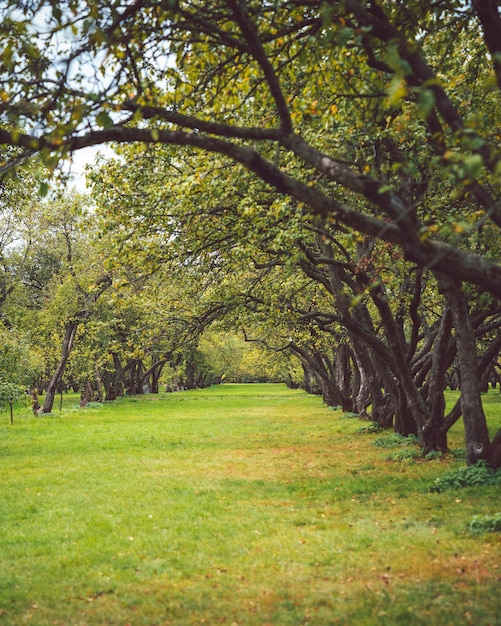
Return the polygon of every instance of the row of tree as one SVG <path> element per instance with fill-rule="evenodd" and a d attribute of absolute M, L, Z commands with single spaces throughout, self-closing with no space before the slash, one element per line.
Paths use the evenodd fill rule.
<path fill-rule="evenodd" d="M 7 44 L 0 60 L 0 142 L 14 149 L 3 167 L 6 172 L 36 153 L 50 170 L 76 149 L 109 141 L 122 145 L 117 159 L 93 171 L 95 215 L 102 242 L 110 260 L 99 275 L 76 289 L 79 306 L 72 322 L 77 330 L 110 282 L 110 267 L 125 278 L 133 300 L 170 324 L 176 338 L 180 338 L 178 310 L 195 316 L 203 327 L 216 322 L 243 329 L 248 339 L 280 354 L 294 353 L 304 369 L 306 386 L 320 389 L 326 401 L 361 413 L 404 434 L 417 433 L 424 450 L 445 450 L 448 430 L 461 415 L 464 420 L 468 463 L 483 458 L 496 467 L 501 463 L 501 433 L 490 440 L 480 395 L 488 379 L 496 379 L 500 337 L 501 266 L 499 244 L 501 155 L 500 151 L 501 19 L 496 0 L 454 1 L 294 0 L 140 1 L 124 6 L 110 0 L 5 3 L 0 30 Z M 152 275 L 176 286 L 174 299 L 151 306 Z M 444 390 L 448 386 L 460 387 L 462 397 L 452 412 L 445 414 Z M 66 346 L 76 335 L 66 326 Z"/>
<path fill-rule="evenodd" d="M 223 335 L 216 329 L 201 338 L 202 333 L 214 319 L 214 315 L 202 308 L 203 288 L 199 283 L 190 288 L 187 274 L 181 283 L 166 266 L 153 273 L 140 270 L 132 261 L 117 267 L 105 240 L 101 240 L 89 198 L 78 194 L 66 193 L 45 200 L 37 199 L 36 178 L 31 167 L 22 169 L 23 179 L 9 179 L 8 184 L 26 192 L 25 197 L 5 195 L 0 218 L 2 236 L 0 280 L 3 286 L 0 334 L 0 404 L 10 403 L 30 390 L 35 413 L 48 413 L 52 411 L 56 395 L 70 389 L 81 392 L 82 406 L 93 400 L 112 400 L 122 395 L 158 391 L 161 384 L 170 390 L 201 387 L 218 382 L 224 377 L 233 381 L 280 379 L 280 366 L 266 366 L 262 352 L 245 347 L 243 338 Z M 43 392 L 44 400 L 41 407 L 37 396 Z M 219 343 L 218 355 L 213 349 Z"/>
<path fill-rule="evenodd" d="M 114 249 L 116 258 L 133 260 L 150 272 L 174 263 L 181 269 L 180 280 L 194 274 L 199 285 L 207 278 L 213 283 L 204 302 L 213 315 L 244 331 L 247 341 L 263 344 L 271 351 L 294 354 L 302 365 L 305 389 L 321 392 L 327 404 L 369 417 L 384 427 L 394 427 L 401 435 L 417 434 L 425 450 L 447 450 L 447 432 L 463 414 L 471 463 L 487 449 L 493 464 L 498 463 L 497 440 L 490 444 L 479 392 L 498 382 L 501 312 L 497 299 L 472 287 L 461 291 L 450 277 L 406 261 L 398 248 L 312 215 L 289 200 L 281 199 L 243 173 L 235 171 L 217 158 L 201 160 L 200 155 L 162 147 L 148 148 L 141 152 L 136 148 L 122 148 L 120 157 L 99 168 L 92 176 L 97 215 L 109 250 Z M 444 395 L 445 388 L 461 389 L 461 399 L 446 415 Z M 228 183 L 220 184 L 222 170 Z M 467 400 L 470 413 L 462 412 Z"/>

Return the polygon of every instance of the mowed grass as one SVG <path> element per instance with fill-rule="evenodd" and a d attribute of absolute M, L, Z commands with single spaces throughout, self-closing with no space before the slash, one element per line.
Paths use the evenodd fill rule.
<path fill-rule="evenodd" d="M 365 423 L 323 406 L 321 399 L 278 385 L 225 385 L 204 390 L 126 399 L 97 408 L 76 409 L 76 397 L 66 397 L 62 412 L 38 419 L 18 410 L 12 427 L 5 412 L 0 417 L 0 625 L 162 625 L 227 624 L 232 625 L 369 624 L 501 625 L 501 542 L 499 533 L 472 534 L 467 528 L 472 516 L 500 513 L 499 486 L 468 488 L 436 494 L 427 491 L 434 478 L 464 464 L 461 459 L 387 461 L 389 450 L 373 445 L 381 435 L 358 432 Z M 484 399 L 492 430 L 501 426 L 501 395 L 492 393 Z M 458 423 L 451 435 L 451 448 L 462 447 L 462 429 Z"/>

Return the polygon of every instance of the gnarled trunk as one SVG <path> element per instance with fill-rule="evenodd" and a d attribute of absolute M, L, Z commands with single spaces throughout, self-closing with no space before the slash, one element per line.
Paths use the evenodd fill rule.
<path fill-rule="evenodd" d="M 445 413 L 445 399 L 444 392 L 446 379 L 445 377 L 450 355 L 447 349 L 451 337 L 452 317 L 449 307 L 445 308 L 432 353 L 430 372 L 428 381 L 426 402 L 429 412 L 429 416 L 422 430 L 422 440 L 425 453 L 435 450 L 442 452 L 447 452 L 447 431 L 443 429 Z"/>
<path fill-rule="evenodd" d="M 477 359 L 476 343 L 470 319 L 466 298 L 458 286 L 447 276 L 440 275 L 439 278 L 441 287 L 445 294 L 451 310 L 455 331 L 455 339 L 457 344 L 461 383 L 460 388 L 461 408 L 465 431 L 465 441 L 468 464 L 473 464 L 480 459 L 488 460 L 490 445 L 487 425 L 481 399 L 480 382 Z"/>
<path fill-rule="evenodd" d="M 42 413 L 50 413 L 52 410 L 57 389 L 57 388 L 63 377 L 67 362 L 72 349 L 79 321 L 78 319 L 74 319 L 66 323 L 64 340 L 62 345 L 61 356 L 55 371 L 47 386 L 46 394 L 41 412 Z"/>

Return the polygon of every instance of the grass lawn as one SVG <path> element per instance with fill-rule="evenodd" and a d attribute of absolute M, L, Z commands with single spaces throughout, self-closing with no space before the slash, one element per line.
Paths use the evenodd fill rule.
<path fill-rule="evenodd" d="M 66 396 L 62 411 L 40 419 L 18 409 L 11 427 L 7 413 L 0 414 L 0 625 L 217 625 L 325 625 L 501 625 L 501 533 L 473 533 L 467 528 L 473 516 L 501 513 L 500 485 L 462 488 L 432 494 L 427 489 L 435 478 L 465 463 L 458 458 L 423 461 L 401 452 L 413 447 L 387 448 L 373 443 L 389 434 L 359 432 L 366 423 L 325 407 L 320 399 L 280 385 L 225 385 L 204 390 L 125 399 L 100 407 L 78 409 L 76 397 Z M 501 396 L 493 392 L 484 400 L 492 431 L 501 426 Z M 462 427 L 458 424 L 450 435 L 450 448 L 462 448 Z"/>

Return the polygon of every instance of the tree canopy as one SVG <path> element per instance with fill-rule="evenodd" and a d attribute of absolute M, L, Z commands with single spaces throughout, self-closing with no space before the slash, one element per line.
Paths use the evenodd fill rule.
<path fill-rule="evenodd" d="M 499 18 L 495 1 L 455 2 L 367 3 L 355 0 L 336 3 L 287 1 L 273 2 L 231 0 L 212 3 L 138 1 L 126 6 L 118 2 L 8 2 L 2 9 L 2 36 L 6 44 L 2 55 L 0 73 L 2 120 L 1 143 L 23 147 L 26 155 L 39 151 L 49 168 L 78 148 L 105 142 L 155 142 L 187 146 L 221 154 L 252 172 L 281 194 L 291 196 L 310 211 L 368 235 L 399 245 L 411 261 L 474 283 L 499 297 L 501 273 L 495 251 L 480 255 L 469 243 L 479 228 L 500 228 L 501 214 L 498 204 L 500 158 L 498 142 Z"/>

